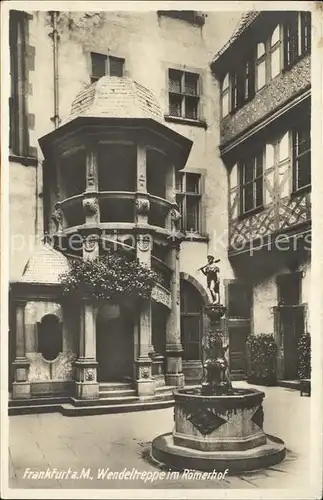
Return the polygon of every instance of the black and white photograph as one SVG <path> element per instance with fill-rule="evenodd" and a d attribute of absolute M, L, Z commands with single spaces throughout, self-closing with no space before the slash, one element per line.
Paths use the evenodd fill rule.
<path fill-rule="evenodd" d="M 1 375 L 1 498 L 245 498 L 320 499 L 322 495 L 322 442 L 323 234 L 321 226 L 323 215 L 322 132 L 323 2 L 214 2 L 5 1 L 1 7 Z"/>

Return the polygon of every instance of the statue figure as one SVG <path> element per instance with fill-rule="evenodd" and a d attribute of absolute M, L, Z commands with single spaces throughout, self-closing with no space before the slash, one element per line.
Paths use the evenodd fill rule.
<path fill-rule="evenodd" d="M 207 358 L 203 365 L 204 371 L 204 380 L 202 386 L 202 393 L 211 395 L 212 394 L 228 394 L 232 389 L 228 366 L 228 362 L 226 358 L 226 353 L 229 346 L 223 347 L 222 340 L 222 336 L 211 332 L 208 338 L 207 347 Z"/>
<path fill-rule="evenodd" d="M 215 260 L 214 256 L 208 255 L 207 257 L 208 263 L 204 266 L 199 269 L 205 275 L 207 279 L 207 286 L 210 292 L 212 299 L 213 303 L 216 304 L 220 303 L 219 286 L 220 281 L 219 278 L 219 273 L 220 271 L 218 266 L 215 265 L 221 260 L 219 259 Z"/>

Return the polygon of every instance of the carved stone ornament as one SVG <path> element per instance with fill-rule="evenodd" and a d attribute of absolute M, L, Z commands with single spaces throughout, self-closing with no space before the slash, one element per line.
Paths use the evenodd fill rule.
<path fill-rule="evenodd" d="M 83 202 L 83 207 L 85 214 L 85 215 L 90 216 L 96 215 L 98 212 L 98 203 L 96 198 L 84 198 L 82 204 Z"/>
<path fill-rule="evenodd" d="M 144 188 L 145 184 L 145 177 L 143 173 L 141 173 L 138 180 L 139 182 L 139 186 L 142 188 Z"/>
<path fill-rule="evenodd" d="M 96 235 L 88 235 L 84 240 L 83 244 L 86 251 L 91 252 L 95 249 L 98 240 L 98 236 Z"/>
<path fill-rule="evenodd" d="M 150 206 L 150 202 L 148 198 L 147 198 L 140 197 L 136 198 L 136 210 L 137 214 L 142 215 L 147 215 L 149 214 Z"/>
<path fill-rule="evenodd" d="M 148 368 L 146 367 L 142 368 L 141 369 L 141 378 L 147 379 L 150 378 L 150 372 Z"/>
<path fill-rule="evenodd" d="M 159 303 L 163 304 L 164 305 L 169 309 L 171 309 L 171 297 L 170 293 L 166 292 L 166 290 L 157 285 L 153 287 L 152 292 L 152 299 Z"/>
<path fill-rule="evenodd" d="M 139 250 L 143 252 L 145 252 L 149 250 L 150 246 L 150 239 L 149 235 L 139 235 L 137 241 L 137 245 Z"/>
<path fill-rule="evenodd" d="M 56 230 L 61 224 L 62 226 L 63 218 L 63 213 L 61 209 L 57 207 L 56 207 L 53 212 L 52 215 L 52 219 L 54 222 L 56 226 Z"/>
<path fill-rule="evenodd" d="M 84 374 L 86 382 L 87 381 L 95 381 L 95 375 L 96 377 L 95 370 L 92 368 L 86 368 Z"/>
<path fill-rule="evenodd" d="M 180 289 L 178 286 L 176 293 L 176 304 L 179 305 L 180 305 Z"/>
<path fill-rule="evenodd" d="M 179 222 L 182 216 L 181 215 L 179 211 L 175 208 L 174 207 L 171 211 L 171 218 L 172 228 L 177 230 Z"/>

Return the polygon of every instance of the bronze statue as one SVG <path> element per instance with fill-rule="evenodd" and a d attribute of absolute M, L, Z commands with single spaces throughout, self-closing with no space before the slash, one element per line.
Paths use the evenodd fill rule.
<path fill-rule="evenodd" d="M 206 395 L 217 394 L 228 394 L 232 390 L 232 386 L 229 373 L 228 362 L 226 358 L 226 353 L 229 346 L 223 347 L 222 340 L 222 336 L 210 332 L 210 335 L 208 336 L 206 349 L 207 353 L 207 358 L 203 365 L 204 371 L 204 380 L 202 384 L 202 393 Z"/>
<path fill-rule="evenodd" d="M 207 286 L 210 292 L 212 299 L 213 303 L 220 303 L 219 284 L 220 283 L 219 276 L 220 269 L 216 264 L 221 261 L 219 259 L 215 260 L 213 256 L 209 255 L 207 257 L 208 263 L 204 266 L 199 269 L 205 275 L 207 279 Z"/>

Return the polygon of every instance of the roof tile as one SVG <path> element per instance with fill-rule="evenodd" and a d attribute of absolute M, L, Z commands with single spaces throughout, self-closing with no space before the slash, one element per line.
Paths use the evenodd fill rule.
<path fill-rule="evenodd" d="M 72 104 L 71 112 L 66 122 L 68 122 L 79 116 L 119 118 L 150 118 L 162 122 L 162 112 L 158 102 L 151 91 L 127 77 L 116 77 L 104 76 L 94 83 L 88 86 L 78 94 Z"/>
<path fill-rule="evenodd" d="M 48 244 L 42 244 L 33 254 L 28 261 L 23 272 L 23 274 L 20 280 L 21 282 L 49 284 L 59 284 L 59 278 L 60 274 L 67 271 L 69 267 L 68 264 L 68 259 L 60 252 L 54 249 Z"/>

